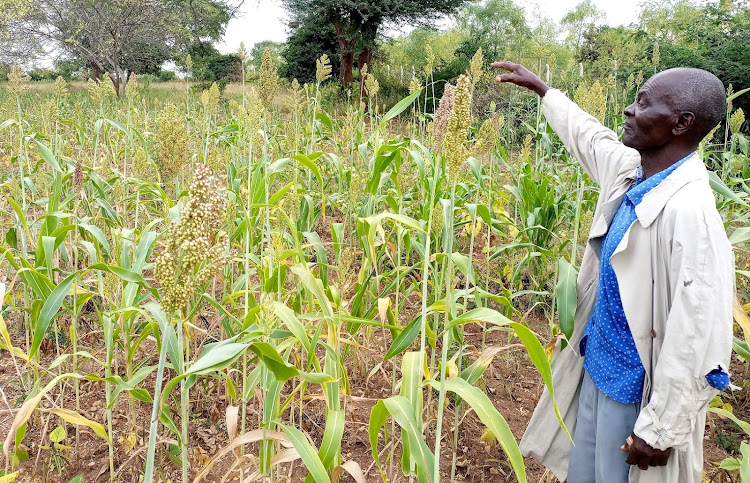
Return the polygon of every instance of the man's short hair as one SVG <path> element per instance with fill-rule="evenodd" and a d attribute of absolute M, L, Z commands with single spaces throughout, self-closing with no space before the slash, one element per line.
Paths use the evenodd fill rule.
<path fill-rule="evenodd" d="M 713 74 L 705 70 L 696 68 L 676 68 L 668 70 L 679 70 L 680 79 L 678 92 L 673 93 L 670 100 L 675 111 L 682 112 L 688 111 L 693 113 L 695 117 L 692 134 L 695 139 L 696 144 L 703 140 L 709 132 L 726 118 L 727 110 L 726 93 L 723 83 Z"/>

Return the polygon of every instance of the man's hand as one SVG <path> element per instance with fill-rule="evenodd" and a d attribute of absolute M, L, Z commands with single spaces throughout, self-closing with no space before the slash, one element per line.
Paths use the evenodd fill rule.
<path fill-rule="evenodd" d="M 651 466 L 665 466 L 670 458 L 672 451 L 672 447 L 665 450 L 658 450 L 653 448 L 641 438 L 632 433 L 628 438 L 625 445 L 620 448 L 628 454 L 625 462 L 631 465 L 636 465 L 642 470 L 646 470 Z"/>
<path fill-rule="evenodd" d="M 492 65 L 493 68 L 498 68 L 510 71 L 512 73 L 498 75 L 495 79 L 499 82 L 510 82 L 519 86 L 527 88 L 537 93 L 540 97 L 544 97 L 549 87 L 535 74 L 522 65 L 506 61 L 501 62 L 494 62 Z"/>

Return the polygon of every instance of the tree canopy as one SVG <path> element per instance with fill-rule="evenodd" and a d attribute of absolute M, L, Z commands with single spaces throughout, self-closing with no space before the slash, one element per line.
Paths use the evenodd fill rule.
<path fill-rule="evenodd" d="M 23 45 L 35 45 L 41 50 L 55 49 L 83 59 L 93 68 L 95 77 L 101 72 L 108 75 L 118 93 L 123 93 L 130 72 L 156 72 L 164 61 L 178 57 L 195 41 L 216 41 L 223 35 L 225 26 L 234 13 L 236 6 L 226 0 L 7 0 L 18 3 L 19 7 L 13 15 L 6 15 L 1 22 L 8 36 Z M 11 46 L 0 44 L 7 54 Z"/>
<path fill-rule="evenodd" d="M 401 24 L 423 25 L 431 22 L 442 15 L 453 13 L 468 0 L 282 0 L 296 25 L 316 26 L 331 25 L 335 30 L 339 48 L 340 67 L 339 72 L 339 81 L 343 84 L 350 84 L 353 80 L 353 68 L 355 55 L 359 68 L 372 63 L 373 48 L 382 25 L 389 22 Z"/>

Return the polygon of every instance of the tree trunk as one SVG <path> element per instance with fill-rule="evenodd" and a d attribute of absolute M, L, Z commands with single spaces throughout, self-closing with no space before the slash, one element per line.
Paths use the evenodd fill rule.
<path fill-rule="evenodd" d="M 92 78 L 97 82 L 99 82 L 101 75 L 101 69 L 100 69 L 98 64 L 94 62 L 91 63 L 92 71 Z"/>
<path fill-rule="evenodd" d="M 354 57 L 353 46 L 354 42 L 346 36 L 344 29 L 340 22 L 336 22 L 334 23 L 338 38 L 341 56 L 339 75 L 339 81 L 344 89 L 348 88 L 353 82 L 353 71 Z"/>
<path fill-rule="evenodd" d="M 113 85 L 117 98 L 120 98 L 121 96 L 120 88 L 121 86 L 120 78 L 119 74 L 111 74 L 110 72 L 109 77 Z"/>

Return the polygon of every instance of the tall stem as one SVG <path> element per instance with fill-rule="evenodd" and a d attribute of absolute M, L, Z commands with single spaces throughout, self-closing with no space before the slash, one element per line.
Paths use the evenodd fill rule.
<path fill-rule="evenodd" d="M 189 473 L 188 460 L 189 445 L 188 434 L 188 418 L 189 390 L 186 379 L 184 377 L 180 382 L 181 427 L 181 455 L 182 477 L 182 482 L 188 482 Z M 179 320 L 177 326 L 178 348 L 179 356 L 184 358 L 182 361 L 182 373 L 186 368 L 188 363 L 189 351 L 185 344 L 184 336 L 183 321 Z"/>
<path fill-rule="evenodd" d="M 161 396 L 162 382 L 166 360 L 167 348 L 167 343 L 165 339 L 165 332 L 162 330 L 161 339 L 161 345 L 154 392 L 154 400 L 149 429 L 148 445 L 145 470 L 144 475 L 144 483 L 153 483 L 155 455 L 155 450 L 158 434 L 159 409 Z M 174 314 L 169 314 L 164 324 L 170 324 L 174 316 Z"/>
<path fill-rule="evenodd" d="M 448 348 L 452 341 L 451 335 L 451 331 L 444 328 L 442 343 L 442 348 L 440 374 L 440 387 L 438 405 L 437 426 L 435 432 L 435 462 L 434 470 L 436 483 L 440 481 L 440 473 L 439 469 L 444 406 L 446 394 L 445 384 L 446 378 L 447 360 Z M 453 216 L 455 192 L 455 182 L 451 180 L 451 192 L 449 216 L 445 223 L 447 239 L 445 244 L 447 254 L 446 269 L 444 273 L 445 289 L 446 297 L 450 298 L 453 265 L 452 264 L 451 254 L 453 241 Z M 448 325 L 451 309 L 450 299 L 446 305 L 444 321 L 446 327 Z"/>

